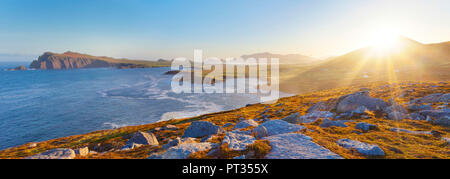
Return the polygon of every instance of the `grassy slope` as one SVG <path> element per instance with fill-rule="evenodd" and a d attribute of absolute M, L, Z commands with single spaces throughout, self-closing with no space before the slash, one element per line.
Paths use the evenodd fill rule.
<path fill-rule="evenodd" d="M 395 98 L 399 103 L 434 93 L 450 93 L 450 85 L 430 82 L 411 85 L 407 83 L 402 83 L 395 86 L 386 87 L 387 83 L 378 82 L 365 85 L 327 90 L 289 97 L 280 99 L 277 104 L 269 105 L 257 104 L 234 110 L 204 115 L 196 117 L 168 121 L 145 125 L 125 127 L 119 129 L 98 131 L 86 134 L 67 137 L 41 142 L 35 148 L 30 148 L 28 144 L 0 151 L 0 158 L 20 158 L 42 152 L 50 149 L 63 147 L 75 149 L 84 146 L 102 145 L 109 149 L 119 149 L 135 131 L 146 131 L 169 124 L 173 124 L 180 128 L 176 131 L 153 131 L 161 145 L 167 143 L 168 139 L 174 138 L 182 135 L 184 131 L 192 121 L 200 120 L 211 121 L 218 125 L 223 125 L 230 122 L 235 123 L 242 117 L 249 119 L 259 118 L 261 112 L 265 111 L 266 106 L 270 110 L 267 114 L 273 119 L 280 119 L 296 112 L 304 114 L 309 107 L 317 102 L 355 92 L 364 87 L 371 88 L 371 96 L 387 100 L 393 96 L 398 96 L 408 90 L 415 88 L 415 92 L 410 92 L 403 98 Z M 412 130 L 427 131 L 433 130 L 443 133 L 443 136 L 450 137 L 450 128 L 433 125 L 424 121 L 405 120 L 401 121 L 393 121 L 374 117 L 370 119 L 353 119 L 357 122 L 347 123 L 348 128 L 339 128 L 333 127 L 325 129 L 318 127 L 320 121 L 305 126 L 314 131 L 306 130 L 300 132 L 312 137 L 315 142 L 346 158 L 367 158 L 357 153 L 343 148 L 334 143 L 339 139 L 348 138 L 378 145 L 386 152 L 385 158 L 450 158 L 450 151 L 446 142 L 437 137 L 429 135 L 419 135 L 403 133 L 396 133 L 388 130 L 393 127 L 398 127 Z M 91 155 L 83 158 L 147 158 L 151 152 L 161 151 L 160 147 L 151 147 L 146 146 L 128 151 L 114 151 Z M 356 123 L 361 121 L 377 124 L 381 130 L 358 135 L 352 132 Z M 222 158 L 237 156 L 243 154 L 224 150 Z M 205 154 L 197 154 L 192 157 L 205 157 Z M 215 140 L 220 143 L 220 138 Z M 439 87 L 430 87 L 434 85 Z"/>

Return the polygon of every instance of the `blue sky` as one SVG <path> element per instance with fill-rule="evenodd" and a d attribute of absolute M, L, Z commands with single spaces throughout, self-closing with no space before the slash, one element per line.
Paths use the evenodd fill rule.
<path fill-rule="evenodd" d="M 171 58 L 182 56 L 192 57 L 193 49 L 203 49 L 207 56 L 227 57 L 260 52 L 287 53 L 298 53 L 318 57 L 339 55 L 364 46 L 375 29 L 386 28 L 393 29 L 410 38 L 426 43 L 450 41 L 450 1 L 446 0 L 388 0 L 225 0 L 79 0 L 0 0 L 0 54 L 14 54 L 39 55 L 45 51 L 62 52 L 70 50 L 89 54 L 144 59 Z"/>

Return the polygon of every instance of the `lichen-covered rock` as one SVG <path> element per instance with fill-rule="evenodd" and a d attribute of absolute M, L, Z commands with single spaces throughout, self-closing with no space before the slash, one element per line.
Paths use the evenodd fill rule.
<path fill-rule="evenodd" d="M 356 124 L 355 128 L 358 129 L 362 130 L 363 132 L 367 132 L 371 130 L 376 130 L 378 129 L 377 125 L 372 124 L 364 122 L 359 122 L 361 123 Z"/>
<path fill-rule="evenodd" d="M 429 110 L 432 110 L 432 106 L 430 105 L 414 104 L 408 105 L 408 110 L 413 111 Z"/>
<path fill-rule="evenodd" d="M 388 119 L 393 120 L 402 120 L 406 118 L 410 118 L 408 114 L 407 116 L 407 114 L 396 111 L 394 111 L 389 113 L 388 114 Z"/>
<path fill-rule="evenodd" d="M 206 121 L 195 121 L 191 123 L 191 124 L 185 131 L 182 138 L 191 137 L 195 138 L 207 136 L 209 135 L 216 134 L 224 132 L 222 128 L 210 122 Z"/>
<path fill-rule="evenodd" d="M 319 126 L 323 128 L 328 128 L 333 126 L 338 127 L 349 127 L 342 121 L 334 121 L 327 118 L 326 119 L 325 118 Z"/>
<path fill-rule="evenodd" d="M 84 147 L 76 149 L 74 151 L 76 155 L 85 156 L 89 154 L 89 150 L 88 147 Z"/>
<path fill-rule="evenodd" d="M 244 120 L 236 124 L 234 128 L 232 129 L 240 129 L 250 127 L 255 127 L 259 125 L 258 123 L 251 119 L 247 120 Z"/>
<path fill-rule="evenodd" d="M 161 154 L 153 154 L 148 158 L 151 159 L 184 159 L 188 158 L 190 154 L 211 149 L 217 145 L 210 143 L 189 143 L 187 144 L 183 144 L 169 148 L 167 151 Z"/>
<path fill-rule="evenodd" d="M 267 130 L 264 126 L 260 126 L 262 127 L 255 128 L 252 133 L 253 133 L 254 136 L 258 139 L 259 139 L 269 136 L 269 134 Z"/>
<path fill-rule="evenodd" d="M 366 107 L 368 110 L 375 111 L 379 111 L 387 107 L 387 103 L 381 99 L 373 98 L 369 96 L 369 93 L 364 91 L 365 92 L 359 92 L 348 95 L 341 97 L 337 105 L 336 110 L 338 113 L 349 112 L 353 111 L 357 109 L 362 106 Z"/>
<path fill-rule="evenodd" d="M 27 159 L 71 159 L 75 158 L 76 155 L 73 149 L 59 148 L 57 149 L 53 149 L 39 154 L 24 158 Z"/>
<path fill-rule="evenodd" d="M 133 134 L 132 138 L 129 139 L 126 144 L 130 145 L 134 143 L 136 144 L 147 145 L 158 146 L 159 144 L 159 143 L 156 137 L 153 133 L 148 133 L 139 131 Z"/>
<path fill-rule="evenodd" d="M 251 136 L 252 135 L 239 134 L 231 132 L 228 132 L 226 136 L 224 138 L 222 142 L 228 144 L 228 147 L 233 150 L 235 151 L 239 151 L 246 150 L 248 145 L 252 144 L 256 141 L 255 137 Z"/>
<path fill-rule="evenodd" d="M 379 146 L 365 143 L 348 139 L 341 139 L 337 141 L 337 144 L 345 148 L 350 149 L 354 149 L 358 151 L 360 153 L 364 155 L 371 156 L 384 156 L 385 154 L 384 152 Z"/>
<path fill-rule="evenodd" d="M 295 133 L 291 133 L 289 134 L 282 134 L 271 136 L 264 138 L 264 140 L 268 140 L 272 148 L 269 154 L 264 158 L 271 159 L 341 159 L 342 157 L 315 143 L 314 143 L 310 137 L 301 134 Z"/>
<path fill-rule="evenodd" d="M 276 135 L 286 133 L 296 132 L 301 130 L 305 128 L 304 126 L 297 125 L 288 123 L 288 122 L 280 120 L 273 120 L 265 122 L 257 127 L 258 128 L 265 127 L 269 136 L 274 135 Z"/>

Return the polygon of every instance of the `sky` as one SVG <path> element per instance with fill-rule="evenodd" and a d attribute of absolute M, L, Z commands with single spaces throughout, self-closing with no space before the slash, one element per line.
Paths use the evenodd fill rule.
<path fill-rule="evenodd" d="M 379 29 L 393 29 L 400 34 L 423 43 L 436 43 L 450 40 L 450 1 L 445 0 L 278 0 L 123 0 L 0 0 L 0 54 L 13 55 L 37 56 L 46 51 L 61 53 L 69 50 L 94 55 L 152 60 L 160 58 L 193 57 L 193 49 L 203 49 L 205 56 L 225 58 L 261 52 L 269 52 L 283 54 L 301 54 L 320 58 L 339 55 L 367 46 L 368 42 Z"/>

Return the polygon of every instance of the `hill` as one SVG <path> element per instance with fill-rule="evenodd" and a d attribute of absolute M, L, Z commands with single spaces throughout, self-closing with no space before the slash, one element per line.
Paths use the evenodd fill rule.
<path fill-rule="evenodd" d="M 161 60 L 159 61 L 130 60 L 126 59 L 116 59 L 108 57 L 103 57 L 94 56 L 72 52 L 71 51 L 60 54 L 50 52 L 46 52 L 37 59 L 39 60 L 35 60 L 30 64 L 30 68 L 41 69 L 65 69 L 88 68 L 94 68 L 113 67 L 122 69 L 127 68 L 146 68 L 153 67 L 170 66 L 170 61 Z"/>
<path fill-rule="evenodd" d="M 298 54 L 289 54 L 285 55 L 268 53 L 269 52 L 266 52 L 262 53 L 257 53 L 248 55 L 244 55 L 241 57 L 245 59 L 252 58 L 257 58 L 255 59 L 262 58 L 268 58 L 266 59 L 274 58 L 278 58 L 281 65 L 282 64 L 310 64 L 319 62 L 320 60 L 315 58 L 302 55 Z"/>
<path fill-rule="evenodd" d="M 439 43 L 435 44 L 423 44 L 405 37 L 399 37 L 395 43 L 395 46 L 390 49 L 382 49 L 375 47 L 365 47 L 340 56 L 328 59 L 321 63 L 297 70 L 291 69 L 291 73 L 287 74 L 279 73 L 282 78 L 280 88 L 285 91 L 293 93 L 299 93 L 332 88 L 378 81 L 391 81 L 389 82 L 408 80 L 421 80 L 430 81 L 448 80 L 450 77 L 450 42 Z"/>

